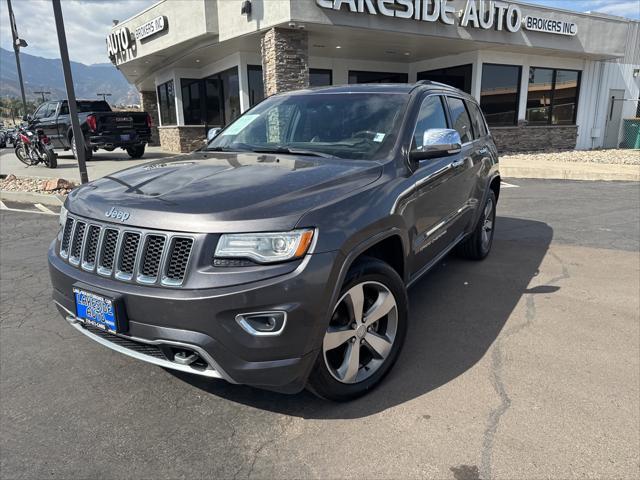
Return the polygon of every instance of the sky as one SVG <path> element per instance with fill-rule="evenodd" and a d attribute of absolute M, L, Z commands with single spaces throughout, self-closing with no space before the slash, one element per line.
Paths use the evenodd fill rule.
<path fill-rule="evenodd" d="M 123 20 L 153 4 L 157 0 L 62 0 L 62 6 L 70 58 L 75 61 L 87 64 L 110 62 L 107 57 L 105 40 L 114 19 Z M 55 30 L 51 0 L 12 0 L 19 35 L 27 41 L 29 46 L 22 51 L 26 53 L 47 58 L 59 58 L 59 52 Z M 640 19 L 640 0 L 526 0 L 526 3 L 537 4 L 581 12 L 592 11 Z M 8 20 L 6 0 L 0 0 L 0 47 L 11 50 L 11 34 Z M 185 3 L 192 0 L 175 0 Z"/>

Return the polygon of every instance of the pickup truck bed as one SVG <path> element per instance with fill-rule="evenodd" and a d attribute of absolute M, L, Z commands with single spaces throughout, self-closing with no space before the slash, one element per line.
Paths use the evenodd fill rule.
<path fill-rule="evenodd" d="M 119 148 L 126 150 L 132 158 L 140 158 L 144 153 L 145 147 L 151 136 L 151 117 L 145 112 L 113 112 L 106 101 L 77 100 L 78 114 L 87 150 L 87 159 L 91 158 L 93 152 L 102 149 L 109 151 Z M 50 139 L 55 149 L 71 149 L 77 159 L 77 153 L 71 127 L 71 123 L 66 99 L 46 102 L 40 105 L 29 120 L 31 128 L 41 129 Z"/>

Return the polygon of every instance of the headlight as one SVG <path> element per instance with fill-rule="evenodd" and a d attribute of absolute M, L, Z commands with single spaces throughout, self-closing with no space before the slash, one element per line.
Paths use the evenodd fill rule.
<path fill-rule="evenodd" d="M 302 229 L 289 232 L 277 233 L 233 234 L 223 234 L 220 238 L 215 253 L 215 257 L 222 258 L 246 258 L 261 263 L 271 263 L 285 261 L 303 257 L 307 252 L 313 239 L 314 229 Z"/>
<path fill-rule="evenodd" d="M 64 229 L 66 223 L 68 212 L 68 210 L 63 206 L 62 206 L 60 211 L 59 220 L 59 229 L 58 234 L 59 240 L 62 240 L 62 233 Z"/>

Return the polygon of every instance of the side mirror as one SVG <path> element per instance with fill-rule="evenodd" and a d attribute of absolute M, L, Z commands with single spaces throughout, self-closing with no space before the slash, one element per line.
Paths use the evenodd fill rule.
<path fill-rule="evenodd" d="M 208 130 L 207 135 L 207 143 L 209 142 L 218 135 L 218 133 L 223 129 L 219 128 L 212 128 Z"/>
<path fill-rule="evenodd" d="M 26 122 L 30 122 L 32 119 L 32 118 L 31 114 L 27 114 L 22 117 L 22 120 Z"/>
<path fill-rule="evenodd" d="M 422 141 L 422 145 L 418 145 L 417 148 L 409 153 L 409 157 L 412 162 L 417 162 L 421 160 L 443 157 L 453 155 L 462 151 L 462 142 L 459 134 L 456 130 L 450 129 L 429 129 L 424 132 Z"/>

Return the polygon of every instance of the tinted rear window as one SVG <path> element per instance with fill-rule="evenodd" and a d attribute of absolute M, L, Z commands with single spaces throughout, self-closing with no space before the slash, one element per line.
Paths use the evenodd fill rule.
<path fill-rule="evenodd" d="M 112 111 L 108 103 L 104 101 L 84 101 L 80 100 L 82 101 L 77 101 L 77 108 L 79 113 L 88 112 L 110 112 Z M 61 111 L 61 113 L 68 114 L 68 106 L 67 101 L 64 101 Z"/>

